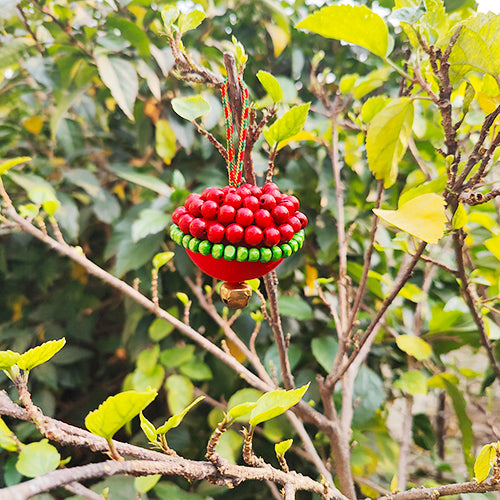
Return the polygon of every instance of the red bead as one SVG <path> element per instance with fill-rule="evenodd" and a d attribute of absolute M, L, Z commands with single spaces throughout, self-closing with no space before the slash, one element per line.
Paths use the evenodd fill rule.
<path fill-rule="evenodd" d="M 291 225 L 295 233 L 296 233 L 302 229 L 302 224 L 300 220 L 297 217 L 293 216 L 288 219 L 287 223 Z"/>
<path fill-rule="evenodd" d="M 291 239 L 294 235 L 295 234 L 293 229 L 291 225 L 289 224 L 283 224 L 278 227 L 278 229 L 281 235 L 281 241 L 284 243 L 290 241 Z"/>
<path fill-rule="evenodd" d="M 234 220 L 236 213 L 236 209 L 233 207 L 229 205 L 222 205 L 219 209 L 217 218 L 220 223 L 224 225 L 226 225 L 230 223 Z"/>
<path fill-rule="evenodd" d="M 277 203 L 280 203 L 283 197 L 283 196 L 278 189 L 271 189 L 273 190 L 269 190 L 266 194 L 273 196 Z"/>
<path fill-rule="evenodd" d="M 292 195 L 288 196 L 284 199 L 291 201 L 293 204 L 295 208 L 295 212 L 296 211 L 298 210 L 300 206 L 300 202 L 299 202 L 298 198 Z"/>
<path fill-rule="evenodd" d="M 173 213 L 172 216 L 172 220 L 174 224 L 178 225 L 179 223 L 180 218 L 185 214 L 187 213 L 187 209 L 183 206 L 179 206 L 181 207 L 176 208 Z"/>
<path fill-rule="evenodd" d="M 265 228 L 269 226 L 272 222 L 272 217 L 269 211 L 265 209 L 260 209 L 256 211 L 254 215 L 255 223 L 262 228 Z"/>
<path fill-rule="evenodd" d="M 224 204 L 232 206 L 236 209 L 240 208 L 242 204 L 242 197 L 238 194 L 235 191 L 234 193 L 230 193 L 226 194 L 224 201 Z"/>
<path fill-rule="evenodd" d="M 244 235 L 244 239 L 246 244 L 251 246 L 255 246 L 259 245 L 262 241 L 263 237 L 263 233 L 262 229 L 255 225 L 251 225 L 245 229 Z"/>
<path fill-rule="evenodd" d="M 262 192 L 265 193 L 266 193 L 272 190 L 279 190 L 278 186 L 274 183 L 270 182 L 271 183 L 266 183 L 262 188 Z"/>
<path fill-rule="evenodd" d="M 188 234 L 189 232 L 189 227 L 194 218 L 193 216 L 187 213 L 186 212 L 179 220 L 179 227 L 183 233 Z"/>
<path fill-rule="evenodd" d="M 273 227 L 268 227 L 264 229 L 263 233 L 264 243 L 267 247 L 271 247 L 276 245 L 280 243 L 281 238 L 281 234 L 279 230 L 277 228 Z"/>
<path fill-rule="evenodd" d="M 185 206 L 188 211 L 189 209 L 190 203 L 195 200 L 201 198 L 201 195 L 197 193 L 193 193 L 189 194 L 185 201 L 184 206 Z"/>
<path fill-rule="evenodd" d="M 225 195 L 229 193 L 235 193 L 237 191 L 235 187 L 231 186 L 226 186 L 222 188 L 222 192 L 223 191 Z"/>
<path fill-rule="evenodd" d="M 226 231 L 226 238 L 230 243 L 235 244 L 239 243 L 243 238 L 244 236 L 244 230 L 242 226 L 238 224 L 234 223 L 227 226 Z"/>
<path fill-rule="evenodd" d="M 250 188 L 246 185 L 242 185 L 236 189 L 236 194 L 238 194 L 243 199 L 252 195 L 252 193 L 251 188 Z"/>
<path fill-rule="evenodd" d="M 210 224 L 208 228 L 207 234 L 207 238 L 210 242 L 215 243 L 220 243 L 224 238 L 225 232 L 225 228 L 222 224 L 215 222 L 211 224 Z"/>
<path fill-rule="evenodd" d="M 279 206 L 283 206 L 287 208 L 290 216 L 291 216 L 295 213 L 296 209 L 295 206 L 292 201 L 284 199 L 280 202 Z"/>
<path fill-rule="evenodd" d="M 251 191 L 252 195 L 257 197 L 258 198 L 263 194 L 262 189 L 257 186 L 253 186 L 252 184 L 249 188 Z"/>
<path fill-rule="evenodd" d="M 208 200 L 204 202 L 201 208 L 201 215 L 206 219 L 211 220 L 216 218 L 219 209 L 218 205 L 215 201 L 209 200 Z"/>
<path fill-rule="evenodd" d="M 189 213 L 195 217 L 200 217 L 201 215 L 201 209 L 205 202 L 201 199 L 201 196 L 190 201 L 188 208 Z"/>
<path fill-rule="evenodd" d="M 287 207 L 282 205 L 278 205 L 272 210 L 271 214 L 273 218 L 277 225 L 282 224 L 286 222 L 290 216 L 290 214 Z"/>
<path fill-rule="evenodd" d="M 258 198 L 252 195 L 248 196 L 243 199 L 243 205 L 244 207 L 249 209 L 253 212 L 256 212 L 259 208 L 260 206 Z"/>
<path fill-rule="evenodd" d="M 260 207 L 267 210 L 271 211 L 277 205 L 276 201 L 274 197 L 268 194 L 264 194 L 259 198 Z"/>
<path fill-rule="evenodd" d="M 239 208 L 236 213 L 236 217 L 235 219 L 236 223 L 237 223 L 244 227 L 250 226 L 252 223 L 254 219 L 254 214 L 250 209 L 246 208 Z"/>
<path fill-rule="evenodd" d="M 302 225 L 302 229 L 306 227 L 308 223 L 308 221 L 307 216 L 303 213 L 299 211 L 298 211 L 294 213 L 294 216 L 298 218 L 300 221 Z"/>
<path fill-rule="evenodd" d="M 193 236 L 200 239 L 205 239 L 205 238 L 207 234 L 207 224 L 203 219 L 199 218 L 196 218 L 190 223 L 189 228 L 189 233 Z"/>
<path fill-rule="evenodd" d="M 223 203 L 225 195 L 224 194 L 223 190 L 218 188 L 211 188 L 211 190 L 208 194 L 207 196 L 207 200 L 211 200 L 214 201 L 220 205 Z"/>

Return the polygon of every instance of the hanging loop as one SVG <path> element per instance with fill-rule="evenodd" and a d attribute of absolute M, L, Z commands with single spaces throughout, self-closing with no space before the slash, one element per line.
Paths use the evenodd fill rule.
<path fill-rule="evenodd" d="M 240 131 L 238 143 L 238 152 L 236 156 L 234 140 L 234 122 L 233 113 L 229 101 L 228 91 L 230 82 L 226 79 L 222 87 L 222 101 L 223 105 L 226 131 L 227 149 L 227 164 L 229 180 L 229 185 L 235 187 L 240 186 L 242 179 L 244 157 L 248 128 L 249 106 L 249 95 L 248 88 L 242 79 L 238 78 L 241 91 L 242 110 L 240 124 Z"/>

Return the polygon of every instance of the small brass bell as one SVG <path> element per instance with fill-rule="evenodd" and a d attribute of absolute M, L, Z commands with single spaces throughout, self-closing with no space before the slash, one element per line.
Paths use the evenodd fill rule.
<path fill-rule="evenodd" d="M 252 295 L 252 289 L 249 284 L 245 283 L 231 283 L 225 282 L 221 285 L 220 292 L 221 299 L 228 308 L 233 309 L 241 309 L 247 306 Z"/>

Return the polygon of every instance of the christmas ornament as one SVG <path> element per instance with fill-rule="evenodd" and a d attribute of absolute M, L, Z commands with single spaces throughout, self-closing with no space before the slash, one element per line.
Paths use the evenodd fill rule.
<path fill-rule="evenodd" d="M 206 188 L 201 194 L 191 192 L 183 206 L 177 208 L 172 215 L 171 238 L 178 244 L 184 247 L 192 261 L 207 275 L 226 282 L 221 286 L 221 298 L 229 308 L 245 308 L 251 296 L 251 289 L 244 281 L 261 277 L 276 268 L 285 258 L 298 251 L 303 245 L 307 217 L 301 212 L 299 200 L 294 196 L 282 194 L 275 183 L 267 183 L 261 187 L 242 182 L 243 162 L 248 126 L 248 90 L 244 82 L 240 80 L 242 92 L 242 113 L 237 156 L 235 151 L 233 121 L 232 114 L 228 99 L 228 85 L 227 80 L 221 89 L 226 125 L 229 184 L 221 188 L 213 187 Z"/>

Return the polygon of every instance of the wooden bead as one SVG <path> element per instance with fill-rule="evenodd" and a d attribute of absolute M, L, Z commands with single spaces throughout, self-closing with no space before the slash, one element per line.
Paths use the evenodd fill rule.
<path fill-rule="evenodd" d="M 220 292 L 221 299 L 228 308 L 233 309 L 241 309 L 247 306 L 252 295 L 252 290 L 250 286 L 246 283 L 231 283 L 225 282 L 221 285 Z"/>

